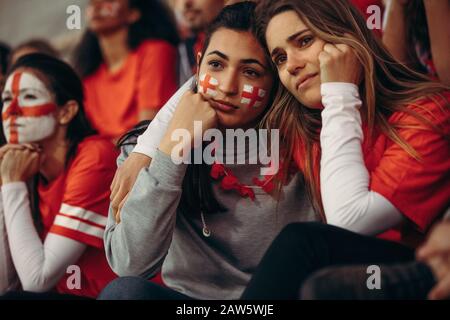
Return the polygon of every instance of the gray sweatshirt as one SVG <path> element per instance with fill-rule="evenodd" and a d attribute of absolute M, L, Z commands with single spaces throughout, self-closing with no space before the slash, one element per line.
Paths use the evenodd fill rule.
<path fill-rule="evenodd" d="M 175 165 L 170 157 L 158 151 L 149 168 L 142 169 L 132 190 L 121 212 L 121 222 L 117 225 L 110 211 L 104 238 L 106 255 L 112 269 L 120 276 L 136 276 L 151 277 L 161 270 L 164 282 L 170 288 L 196 299 L 238 299 L 248 283 L 254 271 L 268 247 L 283 227 L 292 222 L 309 221 L 317 221 L 318 217 L 313 211 L 310 203 L 307 199 L 301 174 L 296 174 L 284 188 L 282 199 L 278 202 L 262 190 L 255 189 L 256 199 L 243 198 L 233 191 L 229 192 L 221 190 L 217 182 L 213 186 L 216 197 L 229 211 L 205 216 L 206 223 L 211 231 L 211 236 L 207 238 L 202 233 L 203 224 L 200 216 L 184 215 L 177 210 L 182 191 L 181 187 L 187 165 Z M 227 165 L 241 183 L 252 185 L 252 178 L 259 175 L 260 165 Z M 133 146 L 126 146 L 117 161 L 120 166 Z"/>

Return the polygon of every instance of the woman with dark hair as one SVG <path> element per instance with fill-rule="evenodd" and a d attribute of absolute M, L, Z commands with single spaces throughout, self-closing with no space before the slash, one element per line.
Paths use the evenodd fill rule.
<path fill-rule="evenodd" d="M 450 26 L 448 22 L 450 19 L 450 0 L 444 0 L 438 1 L 430 0 L 388 0 L 386 22 L 383 35 L 383 42 L 395 58 L 417 71 L 438 79 L 446 85 L 450 85 L 450 61 L 449 57 L 450 47 Z"/>
<path fill-rule="evenodd" d="M 32 292 L 51 292 L 95 298 L 99 292 L 114 276 L 107 263 L 103 248 L 103 235 L 109 201 L 109 186 L 114 173 L 117 153 L 109 140 L 97 136 L 87 120 L 84 112 L 82 83 L 74 71 L 65 63 L 47 55 L 31 54 L 21 58 L 10 70 L 2 97 L 3 104 L 2 117 L 3 132 L 7 142 L 0 150 L 1 201 L 0 206 L 0 292 L 21 289 Z"/>
<path fill-rule="evenodd" d="M 99 133 L 113 139 L 117 138 L 142 120 L 152 119 L 158 110 L 175 91 L 177 84 L 176 63 L 177 59 L 176 46 L 178 42 L 177 31 L 169 11 L 160 0 L 90 0 L 87 10 L 88 29 L 75 53 L 75 65 L 84 82 L 86 97 L 86 113 Z"/>
<path fill-rule="evenodd" d="M 202 53 L 198 55 L 197 93 L 187 90 L 179 102 L 169 126 L 164 133 L 149 167 L 142 170 L 120 213 L 120 223 L 111 211 L 105 233 L 107 258 L 113 270 L 122 277 L 112 282 L 99 297 L 103 299 L 235 299 L 239 297 L 264 251 L 282 227 L 291 221 L 314 221 L 318 219 L 305 197 L 302 178 L 296 171 L 282 177 L 272 173 L 261 179 L 262 162 L 252 156 L 258 147 L 249 142 L 245 147 L 246 152 L 229 141 L 235 138 L 214 136 L 214 162 L 211 166 L 205 161 L 200 164 L 178 164 L 175 150 L 177 143 L 172 140 L 172 135 L 187 130 L 191 138 L 196 134 L 223 133 L 228 129 L 253 130 L 270 107 L 278 86 L 267 56 L 254 33 L 254 2 L 243 2 L 225 7 L 209 28 Z M 144 279 L 160 271 L 167 288 L 162 288 Z M 192 140 L 184 141 L 182 155 L 185 159 L 190 153 Z M 118 161 L 120 165 L 133 147 L 126 144 Z M 245 158 L 244 164 L 224 163 L 224 158 L 233 160 L 235 156 Z M 193 121 L 202 121 L 202 132 L 198 132 Z M 210 144 L 198 149 L 204 154 L 210 150 Z M 281 186 L 280 190 L 274 190 L 274 184 L 279 181 Z M 271 150 L 279 141 L 272 140 Z M 276 152 L 271 152 L 269 157 L 274 157 Z M 197 158 L 193 150 L 192 159 Z"/>

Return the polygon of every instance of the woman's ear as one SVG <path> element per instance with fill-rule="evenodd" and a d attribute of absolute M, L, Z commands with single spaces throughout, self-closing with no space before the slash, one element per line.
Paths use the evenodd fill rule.
<path fill-rule="evenodd" d="M 59 108 L 58 109 L 57 119 L 59 124 L 62 125 L 68 125 L 71 121 L 76 115 L 78 113 L 79 107 L 78 103 L 74 100 L 69 100 L 63 107 Z"/>

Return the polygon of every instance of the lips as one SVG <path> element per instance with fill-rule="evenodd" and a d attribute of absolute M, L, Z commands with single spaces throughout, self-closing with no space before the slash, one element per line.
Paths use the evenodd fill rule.
<path fill-rule="evenodd" d="M 213 108 L 224 112 L 228 112 L 239 109 L 240 108 L 228 102 L 223 101 L 219 100 L 212 100 L 210 101 Z"/>
<path fill-rule="evenodd" d="M 304 76 L 297 81 L 296 85 L 296 89 L 297 91 L 303 88 L 310 82 L 312 78 L 316 77 L 319 74 L 317 73 L 311 73 L 309 74 Z"/>

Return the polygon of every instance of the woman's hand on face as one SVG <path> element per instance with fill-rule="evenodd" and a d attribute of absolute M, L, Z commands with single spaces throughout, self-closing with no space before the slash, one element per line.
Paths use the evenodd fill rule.
<path fill-rule="evenodd" d="M 166 133 L 160 145 L 159 149 L 165 153 L 170 154 L 174 146 L 179 143 L 176 141 L 172 141 L 171 137 L 173 132 L 178 129 L 184 129 L 189 132 L 191 139 L 191 146 L 193 146 L 194 136 L 197 135 L 202 135 L 205 130 L 217 127 L 218 118 L 215 110 L 211 106 L 208 100 L 208 98 L 198 93 L 186 92 L 181 99 L 179 104 L 170 122 Z M 195 129 L 194 124 L 195 121 L 201 122 L 202 126 L 202 132 L 194 132 Z"/>
<path fill-rule="evenodd" d="M 324 45 L 323 51 L 319 55 L 320 69 L 321 83 L 334 82 L 352 83 L 356 85 L 360 84 L 362 77 L 362 66 L 357 57 L 354 51 L 350 46 L 343 44 L 334 44 L 328 43 Z"/>
<path fill-rule="evenodd" d="M 5 146 L 0 149 L 1 164 L 0 162 L 0 172 L 2 184 L 17 182 L 25 182 L 39 171 L 40 161 L 40 151 L 36 146 L 28 144 L 22 145 L 12 145 L 10 144 Z"/>
<path fill-rule="evenodd" d="M 181 99 L 178 107 L 175 112 L 168 129 L 174 129 L 183 128 L 189 130 L 192 135 L 194 132 L 194 121 L 201 121 L 203 129 L 204 130 L 217 127 L 217 118 L 216 111 L 211 107 L 208 98 L 199 93 L 194 93 L 189 91 L 185 93 Z"/>

